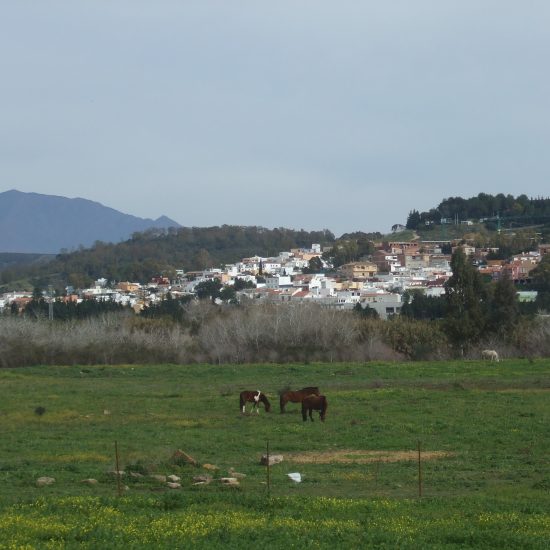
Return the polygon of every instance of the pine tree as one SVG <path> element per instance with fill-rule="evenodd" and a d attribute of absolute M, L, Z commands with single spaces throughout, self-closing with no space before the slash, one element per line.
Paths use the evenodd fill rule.
<path fill-rule="evenodd" d="M 519 316 L 519 305 L 516 288 L 511 278 L 508 270 L 504 270 L 494 287 L 488 322 L 488 329 L 497 335 L 504 336 L 511 334 L 515 327 Z"/>
<path fill-rule="evenodd" d="M 421 221 L 420 213 L 417 210 L 413 210 L 409 213 L 408 218 L 406 224 L 406 228 L 409 229 L 413 230 L 417 229 Z"/>
<path fill-rule="evenodd" d="M 486 289 L 479 273 L 468 260 L 463 250 L 459 247 L 453 254 L 451 261 L 451 268 L 453 273 L 445 285 L 447 312 L 444 324 L 444 329 L 450 341 L 461 354 L 471 345 L 477 342 L 483 334 L 486 324 Z"/>

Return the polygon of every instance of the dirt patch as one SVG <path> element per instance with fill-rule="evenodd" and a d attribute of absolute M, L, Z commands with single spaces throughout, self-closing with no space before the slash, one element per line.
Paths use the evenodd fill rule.
<path fill-rule="evenodd" d="M 291 462 L 305 464 L 353 463 L 358 464 L 362 464 L 378 462 L 387 462 L 414 461 L 418 460 L 418 450 L 402 451 L 360 450 L 339 450 L 335 451 L 294 453 L 285 453 L 285 459 Z M 433 460 L 452 456 L 452 453 L 441 451 L 421 451 L 421 460 Z"/>

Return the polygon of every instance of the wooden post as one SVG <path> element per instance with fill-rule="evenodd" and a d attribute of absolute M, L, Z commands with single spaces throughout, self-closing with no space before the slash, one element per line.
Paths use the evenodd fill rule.
<path fill-rule="evenodd" d="M 379 493 L 378 492 L 378 480 L 380 468 L 380 463 L 381 461 L 379 457 L 376 463 L 375 478 L 375 494 Z"/>
<path fill-rule="evenodd" d="M 269 444 L 269 440 L 267 440 L 267 446 L 266 450 L 267 460 L 267 485 L 268 497 L 270 497 L 270 461 Z"/>
<path fill-rule="evenodd" d="M 119 464 L 119 460 L 118 445 L 116 440 L 115 443 L 115 453 L 116 469 L 117 489 L 118 495 L 119 497 L 123 494 L 122 493 Z"/>
<path fill-rule="evenodd" d="M 418 442 L 418 496 L 422 498 L 422 477 L 421 458 L 421 443 L 419 439 Z"/>

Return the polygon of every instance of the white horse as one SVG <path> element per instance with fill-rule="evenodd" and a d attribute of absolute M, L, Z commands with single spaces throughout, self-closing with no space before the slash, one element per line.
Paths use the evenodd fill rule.
<path fill-rule="evenodd" d="M 481 354 L 482 358 L 487 360 L 499 362 L 499 356 L 496 350 L 492 350 L 486 349 L 481 352 Z"/>

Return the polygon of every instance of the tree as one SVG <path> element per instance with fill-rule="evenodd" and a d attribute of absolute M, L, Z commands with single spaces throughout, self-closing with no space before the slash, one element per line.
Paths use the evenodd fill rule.
<path fill-rule="evenodd" d="M 372 308 L 367 305 L 364 308 L 358 301 L 352 310 L 361 317 L 365 318 L 369 318 L 378 319 L 379 317 L 378 312 Z"/>
<path fill-rule="evenodd" d="M 403 296 L 404 304 L 401 310 L 401 315 L 411 318 L 417 319 L 434 320 L 444 318 L 446 311 L 446 302 L 444 297 L 436 297 L 426 296 L 423 291 L 414 290 L 412 291 L 406 291 Z"/>
<path fill-rule="evenodd" d="M 419 225 L 421 220 L 420 214 L 417 210 L 413 210 L 409 213 L 406 224 L 406 228 L 409 229 L 413 230 L 417 229 Z"/>
<path fill-rule="evenodd" d="M 201 282 L 195 287 L 195 292 L 198 298 L 202 299 L 210 297 L 213 300 L 219 297 L 222 285 L 218 278 L 213 279 Z"/>
<path fill-rule="evenodd" d="M 444 329 L 449 340 L 461 354 L 472 344 L 478 341 L 482 335 L 486 324 L 486 290 L 479 273 L 468 260 L 462 248 L 457 248 L 452 256 L 451 263 L 452 275 L 445 284 L 445 293 L 447 305 L 447 312 L 444 324 Z"/>
<path fill-rule="evenodd" d="M 236 292 L 234 288 L 230 286 L 224 286 L 221 290 L 219 294 L 220 299 L 221 299 L 225 302 L 237 303 L 236 302 Z"/>
<path fill-rule="evenodd" d="M 488 319 L 488 330 L 500 336 L 506 336 L 512 333 L 518 320 L 519 314 L 519 305 L 516 288 L 511 278 L 508 270 L 504 270 L 494 287 Z"/>
<path fill-rule="evenodd" d="M 532 270 L 530 274 L 531 280 L 531 287 L 538 292 L 536 300 L 536 304 L 539 309 L 547 311 L 550 311 L 550 255 L 545 255 L 536 268 Z"/>
<path fill-rule="evenodd" d="M 323 263 L 320 257 L 316 256 L 312 258 L 311 258 L 308 263 L 308 267 L 303 269 L 304 274 L 305 273 L 319 273 L 323 271 Z"/>
<path fill-rule="evenodd" d="M 256 286 L 252 281 L 246 280 L 242 278 L 237 277 L 234 282 L 234 287 L 233 287 L 236 292 L 248 288 L 255 288 Z"/>

